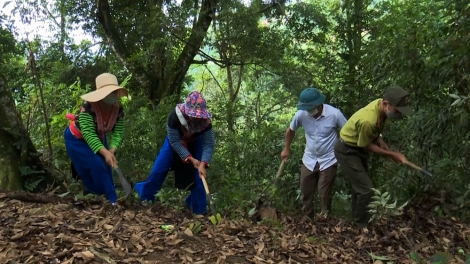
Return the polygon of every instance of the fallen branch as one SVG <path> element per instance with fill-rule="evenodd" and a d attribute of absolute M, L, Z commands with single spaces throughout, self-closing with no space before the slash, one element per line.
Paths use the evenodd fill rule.
<path fill-rule="evenodd" d="M 19 200 L 24 202 L 39 203 L 45 204 L 52 203 L 50 204 L 68 203 L 72 201 L 74 199 L 61 197 L 57 195 L 45 194 L 37 194 L 20 191 L 13 191 L 1 190 L 0 188 L 0 199 L 12 199 Z"/>
<path fill-rule="evenodd" d="M 116 262 L 108 256 L 104 255 L 104 254 L 97 251 L 93 248 L 92 247 L 88 249 L 92 252 L 96 258 L 109 264 L 116 264 Z"/>

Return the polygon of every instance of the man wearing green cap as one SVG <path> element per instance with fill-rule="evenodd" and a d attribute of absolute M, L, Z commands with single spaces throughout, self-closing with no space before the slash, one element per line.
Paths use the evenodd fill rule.
<path fill-rule="evenodd" d="M 387 157 L 399 163 L 405 163 L 407 158 L 400 152 L 391 151 L 387 145 L 383 140 L 381 134 L 386 124 L 392 119 L 398 119 L 403 116 L 412 114 L 414 112 L 408 104 L 410 96 L 408 92 L 402 88 L 396 86 L 387 88 L 382 99 L 377 99 L 373 101 L 353 114 L 340 131 L 340 136 L 334 147 L 334 152 L 339 164 L 344 172 L 345 178 L 350 181 L 352 189 L 352 210 L 353 220 L 359 228 L 363 228 L 367 226 L 370 218 L 370 214 L 367 207 L 370 202 L 373 195 L 373 184 L 368 174 L 368 160 L 369 152 L 373 152 Z"/>
<path fill-rule="evenodd" d="M 301 176 L 300 180 L 302 199 L 306 216 L 311 217 L 315 216 L 315 206 L 314 202 L 315 192 L 318 186 L 319 199 L 322 214 L 326 215 L 331 211 L 332 195 L 332 190 L 337 168 L 337 161 L 334 155 L 334 145 L 337 139 L 337 134 L 346 122 L 346 119 L 339 109 L 324 103 L 326 97 L 316 89 L 312 88 L 307 88 L 301 92 L 297 107 L 298 110 L 294 116 L 286 132 L 285 147 L 281 154 L 281 158 L 285 160 L 289 157 L 290 147 L 292 141 L 295 135 L 295 131 L 300 127 L 304 128 L 306 140 L 306 146 L 302 160 Z"/>

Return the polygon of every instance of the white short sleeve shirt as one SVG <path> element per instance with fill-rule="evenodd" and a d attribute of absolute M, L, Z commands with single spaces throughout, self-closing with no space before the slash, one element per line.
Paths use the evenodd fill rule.
<path fill-rule="evenodd" d="M 321 115 L 317 119 L 309 115 L 307 111 L 303 110 L 298 110 L 294 116 L 290 124 L 290 129 L 296 131 L 299 127 L 303 127 L 305 131 L 306 143 L 305 151 L 302 160 L 304 164 L 309 170 L 313 171 L 318 161 L 321 171 L 325 170 L 337 162 L 334 153 L 334 146 L 338 135 L 338 131 L 343 127 L 347 120 L 339 109 L 327 104 L 323 104 L 323 110 Z"/>

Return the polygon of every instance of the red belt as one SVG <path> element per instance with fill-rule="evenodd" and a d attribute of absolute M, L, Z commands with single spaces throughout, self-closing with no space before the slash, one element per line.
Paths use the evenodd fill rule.
<path fill-rule="evenodd" d="M 83 136 L 81 132 L 75 125 L 75 121 L 72 121 L 69 126 L 69 128 L 72 134 L 78 139 L 83 139 Z"/>
<path fill-rule="evenodd" d="M 68 114 L 67 113 L 66 118 L 72 120 L 70 123 L 69 128 L 71 133 L 78 139 L 83 139 L 83 136 L 80 130 L 80 129 L 77 128 L 75 124 L 75 119 L 73 115 Z M 99 135 L 97 136 L 101 139 L 103 139 L 103 135 Z"/>

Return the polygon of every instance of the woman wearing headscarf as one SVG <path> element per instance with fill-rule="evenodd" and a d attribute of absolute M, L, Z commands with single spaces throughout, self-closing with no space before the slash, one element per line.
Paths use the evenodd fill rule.
<path fill-rule="evenodd" d="M 124 111 L 122 106 L 118 102 L 119 98 L 129 95 L 127 89 L 119 86 L 116 76 L 108 73 L 104 73 L 96 77 L 96 90 L 80 97 L 85 101 L 75 115 L 67 113 L 66 117 L 71 120 L 70 124 L 66 129 L 64 134 L 66 151 L 71 160 L 72 165 L 72 169 L 82 181 L 84 188 L 84 193 L 92 193 L 98 195 L 105 195 L 108 200 L 114 205 L 117 200 L 117 196 L 114 185 L 112 175 L 112 169 L 117 165 L 117 161 L 114 155 L 121 142 L 124 129 Z M 110 133 L 110 141 L 108 145 L 106 135 Z"/>
<path fill-rule="evenodd" d="M 150 201 L 154 201 L 156 193 L 160 190 L 170 168 L 173 168 L 175 175 L 175 187 L 179 189 L 191 190 L 190 195 L 186 199 L 186 203 L 189 209 L 196 214 L 206 214 L 206 199 L 204 186 L 200 177 L 206 177 L 206 169 L 211 161 L 215 145 L 215 140 L 211 120 L 211 113 L 206 110 L 206 100 L 200 92 L 194 91 L 188 95 L 185 103 L 177 104 L 174 110 L 169 113 L 167 121 L 167 135 L 160 151 L 157 157 L 147 181 L 141 182 L 135 184 L 135 189 L 140 196 L 143 202 Z"/>

